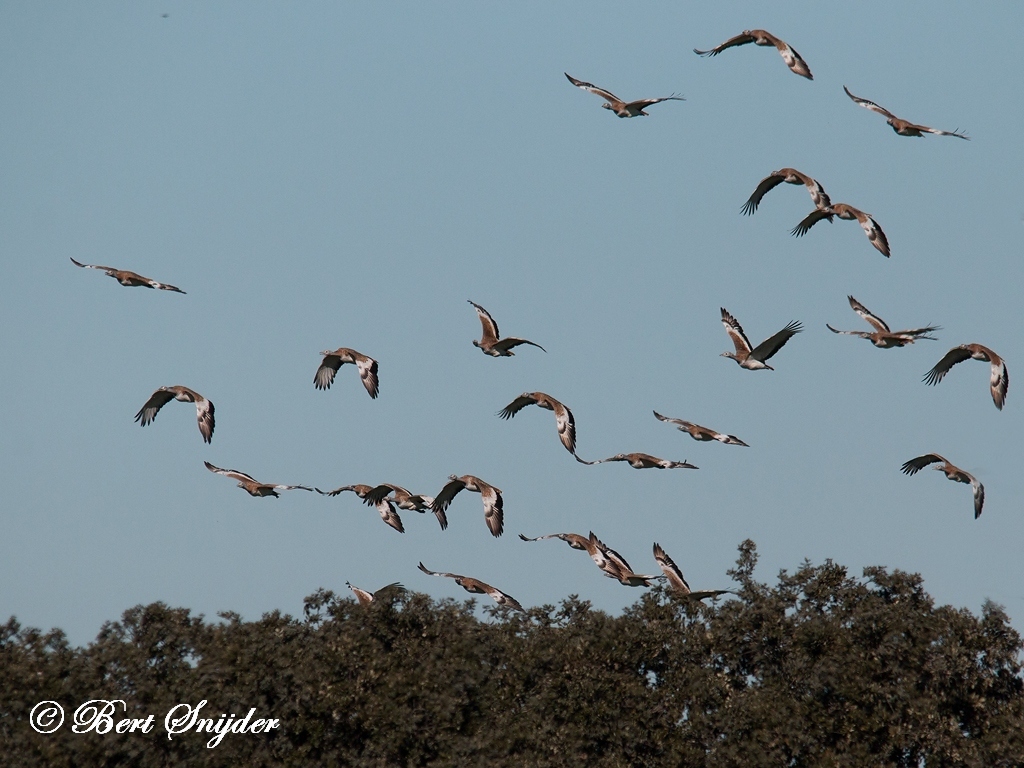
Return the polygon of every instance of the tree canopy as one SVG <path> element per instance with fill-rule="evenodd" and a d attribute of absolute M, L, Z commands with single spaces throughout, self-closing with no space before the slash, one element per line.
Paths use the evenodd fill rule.
<path fill-rule="evenodd" d="M 0 628 L 0 745 L 15 765 L 482 766 L 994 766 L 1024 766 L 1024 682 L 1021 638 L 999 606 L 986 603 L 979 617 L 964 609 L 934 605 L 917 575 L 868 567 L 859 579 L 832 561 L 781 572 L 774 586 L 754 580 L 756 549 L 746 541 L 731 572 L 738 596 L 706 604 L 654 587 L 618 617 L 595 610 L 576 596 L 523 613 L 487 605 L 478 619 L 474 602 L 434 601 L 424 594 L 396 591 L 366 606 L 322 589 L 306 599 L 302 618 L 273 613 L 251 622 L 229 613 L 216 622 L 160 603 L 130 608 L 86 647 L 70 647 L 62 632 L 21 628 L 13 618 Z M 228 733 L 213 749 L 206 745 L 212 734 L 187 732 L 168 739 L 163 716 L 178 704 L 205 701 L 204 718 L 230 714 L 279 719 L 280 727 L 263 733 Z M 152 732 L 72 733 L 74 708 L 93 699 L 124 700 L 114 719 L 156 717 Z M 31 709 L 44 699 L 59 702 L 68 716 L 62 728 L 40 735 L 28 723 Z"/>

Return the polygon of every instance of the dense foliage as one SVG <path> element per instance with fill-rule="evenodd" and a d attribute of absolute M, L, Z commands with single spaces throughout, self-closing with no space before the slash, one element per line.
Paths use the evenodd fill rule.
<path fill-rule="evenodd" d="M 656 587 L 617 618 L 595 610 L 575 597 L 522 614 L 492 607 L 487 622 L 475 618 L 472 606 L 409 592 L 365 607 L 322 590 L 308 598 L 302 620 L 274 613 L 250 623 L 228 613 L 216 624 L 159 603 L 130 609 L 86 648 L 70 648 L 61 633 L 21 629 L 13 618 L 0 631 L 0 750 L 11 765 L 496 766 L 1024 766 L 1024 685 L 1021 638 L 998 607 L 988 604 L 979 618 L 964 610 L 935 606 L 916 575 L 871 568 L 859 580 L 831 562 L 782 573 L 774 587 L 753 580 L 754 544 L 745 542 L 732 572 L 738 595 L 710 606 L 683 600 Z M 169 740 L 162 719 L 173 706 L 206 700 L 206 717 L 257 709 L 257 716 L 280 718 L 281 728 L 264 734 L 227 734 L 215 749 L 206 747 L 209 734 L 182 733 Z M 89 699 L 124 699 L 128 718 L 156 714 L 152 733 L 71 733 L 73 709 Z M 29 711 L 41 700 L 59 701 L 68 713 L 64 726 L 51 735 L 38 734 L 29 726 Z"/>

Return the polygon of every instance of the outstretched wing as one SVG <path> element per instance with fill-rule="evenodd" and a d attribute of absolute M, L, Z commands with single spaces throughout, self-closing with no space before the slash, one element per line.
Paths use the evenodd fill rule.
<path fill-rule="evenodd" d="M 579 80 L 565 73 L 564 73 L 568 80 L 577 87 L 601 97 L 611 102 L 624 103 L 620 99 L 611 92 L 584 81 Z"/>
<path fill-rule="evenodd" d="M 703 56 L 715 56 L 729 48 L 739 46 L 753 42 L 755 38 L 751 35 L 743 33 L 734 37 L 711 49 L 702 51 L 697 49 L 693 49 L 696 54 Z"/>
<path fill-rule="evenodd" d="M 761 180 L 755 190 L 742 207 L 741 210 L 744 215 L 752 215 L 757 209 L 761 200 L 766 193 L 784 182 L 784 176 L 773 174 Z"/>
<path fill-rule="evenodd" d="M 844 84 L 843 88 L 849 98 L 859 105 L 874 112 L 881 114 L 891 119 L 899 119 L 886 109 L 869 100 L 858 97 L 852 94 Z"/>
<path fill-rule="evenodd" d="M 914 458 L 904 463 L 901 468 L 902 472 L 909 475 L 913 475 L 925 467 L 936 462 L 948 463 L 946 459 L 937 454 L 931 453 Z"/>
<path fill-rule="evenodd" d="M 330 388 L 342 363 L 341 359 L 338 355 L 328 354 L 323 359 L 315 374 L 314 383 L 316 389 L 322 390 L 326 390 Z"/>
<path fill-rule="evenodd" d="M 741 326 L 736 319 L 724 308 L 720 308 L 722 321 L 726 331 L 732 340 L 737 354 L 748 354 L 752 351 L 752 347 Z"/>
<path fill-rule="evenodd" d="M 507 337 L 494 343 L 494 348 L 502 352 L 506 351 L 517 346 L 525 344 L 534 346 L 541 349 L 546 352 L 546 350 L 540 345 L 525 339 L 514 337 Z"/>
<path fill-rule="evenodd" d="M 364 355 L 358 355 L 356 358 L 356 364 L 363 384 L 371 398 L 376 398 L 379 390 L 378 369 L 378 365 L 377 361 Z"/>
<path fill-rule="evenodd" d="M 655 559 L 668 581 L 672 588 L 685 594 L 690 594 L 690 588 L 681 571 L 675 563 L 658 543 L 654 543 L 653 548 L 653 554 Z"/>
<path fill-rule="evenodd" d="M 858 218 L 859 223 L 872 245 L 886 257 L 890 257 L 890 248 L 886 237 L 880 226 L 871 216 L 865 214 Z"/>
<path fill-rule="evenodd" d="M 862 318 L 871 325 L 878 331 L 887 333 L 891 330 L 886 323 L 880 318 L 871 313 L 867 308 L 858 301 L 852 295 L 848 295 L 848 300 L 852 309 Z"/>
<path fill-rule="evenodd" d="M 509 419 L 513 417 L 521 410 L 529 405 L 536 403 L 536 399 L 532 396 L 534 393 L 524 393 L 516 398 L 497 414 L 503 419 Z"/>
<path fill-rule="evenodd" d="M 135 416 L 135 421 L 140 422 L 142 426 L 146 426 L 153 421 L 160 409 L 174 398 L 174 393 L 161 388 L 153 393 L 149 399 Z M 200 421 L 200 429 L 202 429 L 202 424 Z"/>
<path fill-rule="evenodd" d="M 799 237 L 805 235 L 809 230 L 812 227 L 822 219 L 827 218 L 831 221 L 834 215 L 834 213 L 831 208 L 817 208 L 806 216 L 791 232 L 792 235 Z"/>
<path fill-rule="evenodd" d="M 780 331 L 764 341 L 751 351 L 750 356 L 757 360 L 766 361 L 776 354 L 788 341 L 791 337 L 803 330 L 802 324 L 798 321 L 793 321 Z"/>
<path fill-rule="evenodd" d="M 457 478 L 450 478 L 449 481 L 435 497 L 431 507 L 435 514 L 443 514 L 450 505 L 455 496 L 466 487 L 465 482 Z M 447 527 L 442 524 L 442 528 Z"/>
<path fill-rule="evenodd" d="M 960 345 L 949 350 L 944 357 L 924 376 L 924 382 L 929 385 L 934 385 L 940 382 L 953 366 L 963 361 L 970 359 L 972 355 L 971 350 L 965 345 Z"/>
<path fill-rule="evenodd" d="M 260 483 L 252 477 L 242 472 L 231 469 L 224 469 L 217 467 L 206 461 L 204 461 L 204 465 L 212 472 L 232 478 L 239 481 L 246 481 L 256 483 Z"/>
<path fill-rule="evenodd" d="M 429 575 L 451 578 L 465 578 L 460 575 L 446 572 L 435 572 L 428 569 L 424 566 L 422 562 L 419 562 L 418 567 L 421 571 Z"/>
<path fill-rule="evenodd" d="M 975 518 L 976 519 L 981 516 L 985 495 L 984 486 L 972 476 L 968 474 L 973 491 Z"/>
<path fill-rule="evenodd" d="M 809 80 L 813 80 L 813 76 L 810 71 L 809 67 L 796 50 L 791 46 L 783 41 L 776 39 L 775 45 L 784 61 L 791 71 Z"/>
<path fill-rule="evenodd" d="M 69 257 L 72 262 L 77 266 L 82 268 L 95 269 L 106 271 L 116 271 L 116 269 L 111 267 L 98 265 L 86 264 L 76 261 L 73 257 Z"/>
<path fill-rule="evenodd" d="M 498 537 L 502 535 L 503 531 L 503 500 L 499 490 L 487 484 L 481 484 L 481 488 L 480 492 L 483 503 L 485 519 L 485 523 L 493 536 Z"/>
<path fill-rule="evenodd" d="M 500 337 L 497 324 L 486 309 L 472 301 L 467 300 L 476 310 L 482 326 L 482 343 L 486 345 L 497 341 Z"/>

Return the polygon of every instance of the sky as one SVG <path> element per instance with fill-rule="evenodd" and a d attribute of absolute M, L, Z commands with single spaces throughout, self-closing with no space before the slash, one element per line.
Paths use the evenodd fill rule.
<path fill-rule="evenodd" d="M 1024 631 L 1024 536 L 1020 367 L 1024 159 L 1020 4 L 861 3 L 857 13 L 823 13 L 819 4 L 547 3 L 193 3 L 189 2 L 0 4 L 0 179 L 1 479 L 0 614 L 86 643 L 127 608 L 157 600 L 204 614 L 302 613 L 302 598 L 322 587 L 346 594 L 345 581 L 372 590 L 395 581 L 438 598 L 467 598 L 455 584 L 419 573 L 416 563 L 488 581 L 528 606 L 555 604 L 572 593 L 614 613 L 640 597 L 557 540 L 524 544 L 517 535 L 593 531 L 641 572 L 658 573 L 650 548 L 659 541 L 696 589 L 727 587 L 740 541 L 756 541 L 761 581 L 809 561 L 918 571 L 935 601 L 977 611 L 991 599 Z M 456 496 L 442 532 L 433 517 L 405 511 L 402 536 L 349 493 L 333 498 L 299 490 L 256 499 L 204 468 L 203 460 L 275 483 L 317 486 L 391 482 L 434 496 L 451 475 L 475 474 L 504 491 L 505 535 L 489 536 L 477 494 Z M 833 198 L 871 213 L 889 237 L 891 259 L 873 249 L 856 222 L 820 223 L 799 240 L 788 233 L 814 206 L 803 187 L 780 185 L 749 218 L 739 209 L 764 176 L 790 166 L 817 178 Z M 635 470 L 622 463 L 583 466 L 559 444 L 552 414 L 531 406 L 505 422 L 496 413 L 525 391 L 546 391 L 575 413 L 578 455 L 589 460 L 637 450 L 698 465 L 699 470 Z M 725 306 L 756 344 L 795 319 L 805 326 L 771 361 L 776 371 L 745 371 L 719 353 L 733 349 L 719 319 Z M 987 363 L 962 362 L 935 388 L 921 380 L 950 347 L 977 341 L 1006 359 L 1012 383 L 1002 412 L 989 397 Z M 940 324 L 939 340 L 886 351 L 824 327 L 868 330 L 846 303 L 851 294 L 895 328 Z M 348 365 L 326 393 L 312 387 L 322 350 L 347 346 L 379 360 L 380 398 L 371 400 Z M 212 445 L 201 442 L 192 405 L 171 401 L 145 429 L 133 417 L 156 388 L 176 383 L 198 390 L 217 407 Z M 767 29 L 796 47 L 815 75 L 812 82 L 790 73 L 775 50 L 746 45 L 707 59 L 694 55 L 752 27 Z M 970 489 L 929 470 L 910 478 L 898 471 L 905 460 L 933 451 L 977 476 L 988 492 L 983 516 L 973 519 Z M 565 79 L 564 71 L 629 99 L 683 94 L 640 118 L 620 119 Z M 472 345 L 481 328 L 469 299 L 488 308 L 504 334 L 536 341 L 509 358 L 488 358 Z M 844 96 L 843 86 L 906 119 L 971 136 L 904 138 Z M 121 286 L 101 272 L 75 268 L 69 259 L 127 269 L 182 288 L 187 295 Z M 698 442 L 653 418 L 653 410 L 739 436 L 750 448 Z"/>

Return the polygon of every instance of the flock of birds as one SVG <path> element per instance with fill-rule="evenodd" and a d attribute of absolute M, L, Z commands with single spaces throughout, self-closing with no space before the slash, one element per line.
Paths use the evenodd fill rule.
<path fill-rule="evenodd" d="M 448 529 L 447 510 L 462 490 L 480 494 L 486 527 L 493 537 L 501 536 L 505 527 L 502 490 L 474 475 L 451 476 L 435 496 L 414 493 L 397 484 L 349 484 L 327 491 L 311 486 L 264 483 L 243 472 L 203 462 L 209 471 L 236 480 L 239 487 L 254 497 L 279 496 L 279 491 L 304 490 L 332 497 L 351 491 L 365 504 L 376 509 L 384 523 L 402 534 L 405 529 L 398 510 L 434 514 L 442 530 Z M 653 556 L 662 574 L 638 574 L 619 553 L 607 546 L 592 531 L 587 535 L 562 532 L 533 537 L 518 534 L 525 543 L 559 538 L 573 549 L 586 552 L 604 575 L 626 586 L 649 586 L 662 579 L 678 594 L 694 601 L 730 593 L 726 589 L 692 591 L 678 566 L 657 542 L 653 546 Z M 783 168 L 762 179 L 741 209 L 742 214 L 754 214 L 766 193 L 783 183 L 805 186 L 815 207 L 791 232 L 800 237 L 822 220 L 857 220 L 875 249 L 889 258 L 891 250 L 884 232 L 872 216 L 846 203 L 833 203 L 819 182 L 794 168 Z M 664 459 L 642 452 L 620 453 L 604 459 L 586 460 L 577 455 L 575 418 L 567 406 L 544 392 L 525 392 L 497 413 L 507 421 L 531 404 L 553 412 L 559 440 L 578 462 L 589 465 L 623 461 L 636 469 L 698 469 L 689 462 Z M 754 347 L 736 318 L 723 307 L 720 319 L 735 349 L 721 354 L 748 370 L 775 370 L 768 363 L 804 326 L 795 320 Z M 924 377 L 925 384 L 938 384 L 955 364 L 972 359 L 990 363 L 990 394 L 997 409 L 1003 408 L 1009 383 L 1005 362 L 991 349 L 975 343 L 952 347 Z M 199 431 L 204 442 L 211 444 L 215 428 L 215 407 L 209 399 L 184 385 L 158 387 L 134 417 L 144 427 L 153 422 L 162 407 L 173 400 L 195 404 Z M 344 347 L 325 351 L 312 381 L 317 390 L 329 390 L 342 366 L 352 364 L 371 399 L 379 395 L 378 361 L 363 353 Z M 840 330 L 827 325 L 832 333 L 858 336 L 883 349 L 906 346 L 920 340 L 936 340 L 937 325 L 895 331 L 852 296 L 848 297 L 851 308 L 872 327 L 872 331 Z M 809 66 L 792 46 L 763 30 L 748 30 L 709 50 L 693 50 L 701 56 L 716 56 L 725 50 L 750 43 L 776 47 L 791 72 L 813 81 Z M 490 357 L 513 357 L 515 348 L 526 344 L 544 351 L 543 346 L 527 339 L 501 336 L 496 322 L 485 308 L 471 301 L 481 323 L 481 338 L 471 343 Z M 948 479 L 973 486 L 975 519 L 981 515 L 986 491 L 978 479 L 933 452 L 908 460 L 901 470 L 911 476 L 929 465 L 945 473 Z M 666 97 L 625 101 L 606 90 L 566 74 L 570 84 L 605 99 L 602 106 L 622 118 L 648 116 L 646 108 L 665 101 L 684 101 L 677 93 Z M 853 103 L 883 115 L 898 136 L 920 137 L 927 133 L 968 139 L 966 134 L 935 129 L 901 119 L 869 100 L 855 96 L 843 86 Z M 475 578 L 447 572 L 431 571 L 421 561 L 418 568 L 427 575 L 450 578 L 470 593 L 489 595 L 499 604 L 523 611 L 521 604 L 505 592 Z M 676 426 L 695 440 L 749 447 L 742 439 L 684 420 L 653 412 L 656 419 Z M 181 289 L 126 270 L 71 261 L 78 267 L 101 270 L 123 285 L 185 293 Z M 360 605 L 405 588 L 396 582 L 371 593 L 347 583 Z"/>

